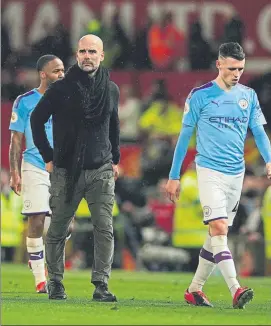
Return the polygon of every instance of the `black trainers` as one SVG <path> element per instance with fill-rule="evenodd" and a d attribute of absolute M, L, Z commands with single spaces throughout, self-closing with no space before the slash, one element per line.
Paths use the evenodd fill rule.
<path fill-rule="evenodd" d="M 67 294 L 66 296 L 64 285 L 60 282 L 52 280 L 49 280 L 47 284 L 48 287 L 49 299 L 58 300 L 63 300 L 67 299 Z"/>
<path fill-rule="evenodd" d="M 105 283 L 100 282 L 94 285 L 96 286 L 94 293 L 93 294 L 93 299 L 94 301 L 105 302 L 116 302 L 117 300 L 116 296 L 109 292 L 108 289 L 108 285 Z"/>

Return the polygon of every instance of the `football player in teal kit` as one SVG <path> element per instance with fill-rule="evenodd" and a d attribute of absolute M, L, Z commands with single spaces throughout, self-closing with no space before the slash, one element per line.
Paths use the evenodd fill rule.
<path fill-rule="evenodd" d="M 46 293 L 46 281 L 44 257 L 43 240 L 42 236 L 44 229 L 45 216 L 50 215 L 49 200 L 49 189 L 50 185 L 49 174 L 45 169 L 45 164 L 38 150 L 33 142 L 31 126 L 30 125 L 30 115 L 50 84 L 64 76 L 64 69 L 63 62 L 57 57 L 53 55 L 43 55 L 37 62 L 37 69 L 40 79 L 40 86 L 28 92 L 17 97 L 13 106 L 10 124 L 11 135 L 11 139 L 9 155 L 11 179 L 10 185 L 14 192 L 19 195 L 22 193 L 23 201 L 23 209 L 22 214 L 28 217 L 28 235 L 26 240 L 27 250 L 29 254 L 29 266 L 31 267 L 35 280 L 36 291 L 39 293 Z M 52 130 L 52 119 L 50 118 L 46 125 L 46 131 L 49 142 L 53 147 Z M 21 165 L 21 152 L 23 141 L 24 137 L 26 148 L 23 154 L 23 159 Z"/>
<path fill-rule="evenodd" d="M 245 62 L 245 55 L 242 48 L 238 43 L 231 42 L 220 45 L 218 59 L 216 63 L 219 73 L 216 79 L 200 87 L 193 89 L 186 100 L 183 119 L 183 126 L 177 143 L 166 189 L 169 198 L 174 202 L 180 195 L 180 171 L 194 128 L 197 127 L 197 154 L 195 159 L 197 170 L 199 192 L 204 218 L 203 222 L 210 227 L 206 239 L 199 255 L 199 263 L 194 278 L 185 293 L 185 299 L 189 304 L 201 306 L 213 306 L 202 291 L 203 286 L 217 264 L 232 295 L 234 308 L 243 308 L 253 297 L 253 290 L 246 287 L 241 287 L 237 279 L 235 266 L 227 242 L 228 227 L 232 226 L 237 210 L 241 193 L 245 169 L 244 152 L 244 146 L 248 128 L 252 131 L 258 148 L 266 164 L 267 177 L 271 179 L 271 150 L 270 143 L 263 126 L 266 122 L 260 107 L 257 96 L 254 90 L 239 83 L 240 78 L 244 70 Z"/>

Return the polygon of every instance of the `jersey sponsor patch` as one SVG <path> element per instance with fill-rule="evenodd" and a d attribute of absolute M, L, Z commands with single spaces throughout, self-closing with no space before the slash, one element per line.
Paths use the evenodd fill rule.
<path fill-rule="evenodd" d="M 184 109 L 184 114 L 187 114 L 190 110 L 190 109 L 189 105 L 186 101 Z"/>
<path fill-rule="evenodd" d="M 241 99 L 241 101 L 240 99 L 238 103 L 239 105 L 242 109 L 247 109 L 248 105 L 248 101 L 245 99 Z"/>
<path fill-rule="evenodd" d="M 18 118 L 18 116 L 16 112 L 12 112 L 11 117 L 11 123 L 13 123 L 17 122 Z"/>

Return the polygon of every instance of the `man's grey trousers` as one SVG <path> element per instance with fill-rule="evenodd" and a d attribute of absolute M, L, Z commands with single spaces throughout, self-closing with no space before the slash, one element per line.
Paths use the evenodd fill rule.
<path fill-rule="evenodd" d="M 115 186 L 113 170 L 111 163 L 107 163 L 98 169 L 88 170 L 82 170 L 78 182 L 75 187 L 73 198 L 69 203 L 65 202 L 66 169 L 54 167 L 54 171 L 51 173 L 50 204 L 52 215 L 50 226 L 47 233 L 45 247 L 47 267 L 50 280 L 62 281 L 64 272 L 64 256 L 65 242 L 69 226 L 81 200 L 85 198 L 91 212 L 91 216 L 94 229 L 94 257 L 91 283 L 101 281 L 107 283 L 110 275 L 113 260 L 114 244 L 112 218 L 112 212 L 114 201 L 114 190 Z"/>

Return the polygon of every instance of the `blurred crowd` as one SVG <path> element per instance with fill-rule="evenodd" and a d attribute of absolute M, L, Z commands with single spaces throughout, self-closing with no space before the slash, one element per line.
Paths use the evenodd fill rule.
<path fill-rule="evenodd" d="M 103 65 L 112 69 L 126 70 L 179 71 L 185 70 L 194 71 L 214 69 L 217 50 L 220 42 L 237 41 L 242 45 L 245 34 L 244 24 L 239 16 L 234 13 L 228 15 L 223 34 L 216 40 L 209 40 L 205 39 L 200 21 L 196 20 L 190 24 L 190 28 L 187 36 L 175 25 L 174 12 L 165 11 L 156 19 L 147 18 L 145 24 L 139 28 L 134 38 L 130 39 L 125 32 L 120 22 L 119 11 L 118 10 L 112 15 L 111 24 L 105 25 L 98 16 L 93 18 L 82 31 L 82 35 L 89 33 L 97 35 L 103 39 L 106 55 Z M 12 50 L 9 38 L 9 31 L 7 26 L 2 22 L 1 27 L 2 53 L 1 61 L 2 73 L 2 97 L 12 99 L 16 96 L 16 94 L 33 82 L 34 77 L 31 73 L 38 58 L 45 54 L 53 54 L 61 58 L 66 68 L 74 62 L 74 51 L 70 39 L 70 33 L 61 22 L 55 24 L 43 23 L 44 36 L 32 44 L 27 44 L 19 51 Z"/>
<path fill-rule="evenodd" d="M 138 146 L 140 150 L 138 173 L 134 176 L 128 176 L 121 170 L 120 178 L 116 181 L 116 199 L 113 213 L 115 228 L 115 252 L 114 267 L 132 269 L 194 271 L 197 265 L 198 253 L 206 237 L 207 229 L 202 222 L 202 212 L 199 200 L 196 175 L 193 159 L 195 152 L 195 134 L 191 142 L 181 175 L 181 197 L 175 206 L 165 197 L 164 189 L 170 168 L 175 147 L 181 127 L 183 108 L 170 97 L 167 84 L 162 77 L 154 81 L 146 96 L 138 95 L 133 84 L 124 84 L 120 86 L 120 100 L 119 111 L 121 134 L 121 146 Z M 128 38 L 119 21 L 119 15 L 117 11 L 112 20 L 112 26 L 103 26 L 98 17 L 88 23 L 83 34 L 90 33 L 100 36 L 104 41 L 106 55 L 104 65 L 114 70 L 125 70 L 180 71 L 184 69 L 191 71 L 209 70 L 214 68 L 218 45 L 222 42 L 235 41 L 242 45 L 245 31 L 244 25 L 239 16 L 233 15 L 229 17 L 220 40 L 216 44 L 206 40 L 199 21 L 192 22 L 187 36 L 174 25 L 173 12 L 165 12 L 157 22 L 149 20 L 138 32 L 134 40 Z M 271 183 L 265 178 L 265 168 L 250 134 L 245 147 L 247 167 L 242 195 L 235 222 L 230 234 L 230 241 L 240 274 L 243 276 L 271 274 Z M 1 65 L 2 69 L 2 101 L 12 101 L 20 94 L 37 86 L 36 60 L 42 55 L 52 53 L 63 59 L 66 68 L 74 62 L 74 50 L 71 45 L 69 33 L 60 22 L 57 26 L 45 25 L 46 36 L 33 44 L 27 44 L 21 52 L 14 52 L 10 47 L 8 29 L 1 25 L 2 51 Z M 9 188 L 9 176 L 7 170 L 1 169 L 2 260 L 24 261 L 26 256 L 22 251 L 26 224 L 20 215 L 20 200 Z M 91 266 L 93 251 L 91 217 L 86 204 L 82 201 L 77 211 L 73 235 L 67 246 L 66 255 L 66 268 L 85 268 Z M 251 80 L 248 86 L 253 87 L 257 93 L 267 121 L 270 135 L 271 127 L 271 72 Z"/>

